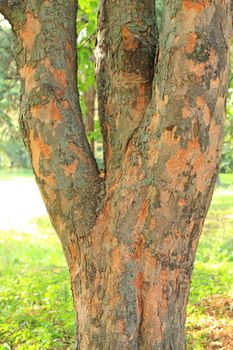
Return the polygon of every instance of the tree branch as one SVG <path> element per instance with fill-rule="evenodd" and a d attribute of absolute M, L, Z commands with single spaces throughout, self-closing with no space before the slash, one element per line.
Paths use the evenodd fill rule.
<path fill-rule="evenodd" d="M 12 26 L 12 27 L 16 25 L 17 25 L 17 23 L 21 22 L 23 18 L 23 14 L 25 9 L 26 4 L 25 0 L 0 0 L 0 13 L 2 13 L 5 18 L 9 21 Z"/>
<path fill-rule="evenodd" d="M 148 2 L 141 2 L 134 0 L 127 0 L 124 6 L 117 6 L 114 0 L 101 2 L 99 11 L 97 44 L 96 53 L 97 81 L 99 104 L 99 113 L 103 136 L 105 165 L 108 177 L 110 168 L 114 169 L 111 175 L 116 174 L 116 169 L 119 168 L 120 160 L 126 149 L 129 140 L 137 128 L 143 118 L 144 113 L 150 101 L 151 95 L 151 87 L 154 70 L 154 60 L 156 52 L 157 38 L 155 15 L 154 1 Z M 127 17 L 125 13 L 131 13 L 133 10 L 134 16 Z"/>
<path fill-rule="evenodd" d="M 34 2 L 28 1 L 25 15 L 25 22 L 16 33 L 20 48 L 17 59 L 22 85 L 22 93 L 20 113 L 20 122 L 24 141 L 30 153 L 35 175 L 53 224 L 61 239 L 68 259 L 70 255 L 70 242 L 86 236 L 95 223 L 100 203 L 101 182 L 95 160 L 88 143 L 82 119 L 77 89 L 76 14 L 77 2 L 73 0 L 65 1 L 63 3 L 45 2 L 30 10 Z M 51 15 L 53 19 L 53 30 L 50 29 Z"/>

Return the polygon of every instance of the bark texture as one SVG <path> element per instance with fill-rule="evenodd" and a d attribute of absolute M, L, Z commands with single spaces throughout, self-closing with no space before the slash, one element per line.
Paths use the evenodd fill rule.
<path fill-rule="evenodd" d="M 232 32 L 232 9 L 230 0 L 195 1 L 191 0 L 166 0 L 162 31 L 158 42 L 153 1 L 117 0 L 100 1 L 98 44 L 96 51 L 99 110 L 103 135 L 106 178 L 100 176 L 85 135 L 77 94 L 76 67 L 75 0 L 43 1 L 29 0 L 18 10 L 16 1 L 5 1 L 8 10 L 0 4 L 0 9 L 11 21 L 19 43 L 18 60 L 22 83 L 21 111 L 20 115 L 23 137 L 30 153 L 36 178 L 54 226 L 61 240 L 70 271 L 77 321 L 77 334 L 76 349 L 183 350 L 186 308 L 195 253 L 205 217 L 210 203 L 220 161 L 223 136 L 225 102 L 228 82 L 230 43 Z M 10 6 L 16 6 L 17 11 L 9 11 Z"/>

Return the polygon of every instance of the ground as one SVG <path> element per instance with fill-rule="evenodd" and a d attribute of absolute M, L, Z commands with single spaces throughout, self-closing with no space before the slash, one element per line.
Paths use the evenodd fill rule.
<path fill-rule="evenodd" d="M 74 319 L 68 272 L 60 244 L 50 224 L 37 188 L 29 170 L 15 173 L 0 173 L 0 296 L 0 350 L 16 349 L 21 350 L 43 350 L 72 349 L 72 343 L 74 332 Z M 233 344 L 233 228 L 233 176 L 227 175 L 220 175 L 221 186 L 216 189 L 199 246 L 192 281 L 190 301 L 188 307 L 187 330 L 187 350 L 233 350 Z"/>

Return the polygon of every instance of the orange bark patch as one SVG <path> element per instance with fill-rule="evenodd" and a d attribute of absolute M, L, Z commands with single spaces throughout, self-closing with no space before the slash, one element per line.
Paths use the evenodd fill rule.
<path fill-rule="evenodd" d="M 25 90 L 28 92 L 36 86 L 36 81 L 35 83 L 34 76 L 35 70 L 32 66 L 26 65 L 24 65 L 20 70 L 20 75 L 23 80 L 25 80 Z"/>
<path fill-rule="evenodd" d="M 71 255 L 73 260 L 77 260 L 78 256 L 78 252 L 77 247 L 75 243 L 71 243 L 69 247 Z"/>
<path fill-rule="evenodd" d="M 160 118 L 159 114 L 155 113 L 157 114 L 153 114 L 151 120 L 150 129 L 152 133 L 155 133 L 157 130 L 159 124 Z"/>
<path fill-rule="evenodd" d="M 58 122 L 62 120 L 62 118 L 61 113 L 57 107 L 56 102 L 53 101 L 51 102 L 50 103 L 46 105 L 48 109 L 48 114 L 51 120 L 55 122 Z"/>
<path fill-rule="evenodd" d="M 107 132 L 108 138 L 108 142 L 107 153 L 107 157 L 108 161 L 111 161 L 113 158 L 113 151 L 111 146 L 111 142 L 110 138 L 111 128 L 109 124 L 107 124 L 107 128 L 108 134 Z"/>
<path fill-rule="evenodd" d="M 49 184 L 47 185 L 54 186 L 56 185 L 55 175 L 54 174 L 50 174 L 50 175 L 44 177 L 44 178 L 46 182 L 47 183 Z"/>
<path fill-rule="evenodd" d="M 136 98 L 136 112 L 140 114 L 143 109 L 145 106 L 145 84 L 141 84 L 138 90 L 138 94 Z"/>
<path fill-rule="evenodd" d="M 191 33 L 188 37 L 186 49 L 187 54 L 188 53 L 192 53 L 195 47 L 196 40 L 197 38 L 197 34 L 195 33 Z"/>
<path fill-rule="evenodd" d="M 143 237 L 142 239 L 139 235 L 133 245 L 134 247 L 134 255 L 133 257 L 134 261 L 139 259 L 141 257 L 143 244 L 144 243 L 143 241 Z"/>
<path fill-rule="evenodd" d="M 152 344 L 156 342 L 160 343 L 162 340 L 162 326 L 161 321 L 159 315 L 159 302 L 160 296 L 156 287 L 157 286 L 152 286 L 150 287 L 149 287 L 145 296 L 145 298 L 143 308 L 143 322 L 142 327 L 144 327 L 149 330 L 148 331 L 147 336 L 148 343 Z"/>
<path fill-rule="evenodd" d="M 217 103 L 217 105 L 220 109 L 225 110 L 224 106 L 225 104 L 225 98 L 221 96 L 218 96 Z"/>
<path fill-rule="evenodd" d="M 146 200 L 145 200 L 142 205 L 139 212 L 136 224 L 134 230 L 134 231 L 140 233 L 145 223 L 146 218 L 148 211 L 149 202 Z"/>
<path fill-rule="evenodd" d="M 205 64 L 203 63 L 196 63 L 192 60 L 189 60 L 188 67 L 191 73 L 195 74 L 198 78 L 201 78 L 203 75 L 205 67 Z"/>
<path fill-rule="evenodd" d="M 162 190 L 160 194 L 160 203 L 162 207 L 165 206 L 167 206 L 170 199 L 171 193 L 167 190 Z"/>
<path fill-rule="evenodd" d="M 203 97 L 204 96 L 198 96 L 196 99 L 197 106 L 201 108 L 203 108 L 205 105 L 205 101 Z"/>
<path fill-rule="evenodd" d="M 112 262 L 112 271 L 116 272 L 121 270 L 121 264 L 122 262 L 121 255 L 119 247 L 115 247 L 113 250 L 113 252 L 112 257 L 113 255 Z"/>
<path fill-rule="evenodd" d="M 31 113 L 33 118 L 37 118 L 45 122 L 60 122 L 62 119 L 61 113 L 57 106 L 55 101 L 52 101 L 44 105 L 35 106 L 31 107 Z"/>
<path fill-rule="evenodd" d="M 35 36 L 40 32 L 41 28 L 41 24 L 39 20 L 33 16 L 30 12 L 26 12 L 25 17 L 26 15 L 26 22 L 23 28 L 20 32 L 20 36 L 23 42 L 23 46 L 29 50 L 29 52 L 31 52 L 33 48 L 34 44 Z"/>
<path fill-rule="evenodd" d="M 181 199 L 178 201 L 178 205 L 181 207 L 183 207 L 186 203 L 187 202 L 183 199 Z"/>
<path fill-rule="evenodd" d="M 79 155 L 80 151 L 80 150 L 74 143 L 70 143 L 68 146 L 69 150 L 73 152 L 75 155 Z"/>
<path fill-rule="evenodd" d="M 112 115 L 113 111 L 113 107 L 112 98 L 110 97 L 108 97 L 106 105 L 106 110 L 108 114 Z"/>
<path fill-rule="evenodd" d="M 211 49 L 209 57 L 209 63 L 212 65 L 216 64 L 215 63 L 215 53 L 213 49 Z"/>
<path fill-rule="evenodd" d="M 70 176 L 74 174 L 77 168 L 78 161 L 76 160 L 78 159 L 74 160 L 70 165 L 65 165 L 64 168 L 64 172 L 66 176 Z"/>
<path fill-rule="evenodd" d="M 148 143 L 148 165 L 150 168 L 154 166 L 157 163 L 159 155 L 159 151 L 157 150 L 157 146 L 154 141 L 155 140 L 150 140 Z"/>
<path fill-rule="evenodd" d="M 137 297 L 137 313 L 140 315 L 142 315 L 143 306 L 142 301 L 142 297 L 143 279 L 143 274 L 142 272 L 138 272 L 134 281 L 134 285 L 136 289 Z"/>
<path fill-rule="evenodd" d="M 211 89 L 215 89 L 219 88 L 220 82 L 219 78 L 217 77 L 216 79 L 212 79 L 210 83 L 210 85 Z"/>
<path fill-rule="evenodd" d="M 180 149 L 172 158 L 167 161 L 166 165 L 167 171 L 171 176 L 171 177 L 175 176 L 176 177 L 183 171 L 185 170 L 186 161 L 183 157 L 182 151 Z"/>
<path fill-rule="evenodd" d="M 147 252 L 145 252 L 143 256 L 143 262 L 144 280 L 147 282 L 151 282 L 156 283 L 157 277 L 155 273 L 156 267 L 156 261 L 155 257 L 152 256 L 151 253 Z"/>
<path fill-rule="evenodd" d="M 188 145 L 186 149 L 178 149 L 174 155 L 168 160 L 166 164 L 166 168 L 168 173 L 171 177 L 173 182 L 175 183 L 179 174 L 186 170 L 187 162 L 191 162 L 190 161 L 194 162 L 195 158 L 200 154 L 200 146 L 198 142 L 198 140 L 188 141 Z"/>
<path fill-rule="evenodd" d="M 192 174 L 196 174 L 196 187 L 198 192 L 202 192 L 205 190 L 206 184 L 206 177 L 209 175 L 206 173 L 206 169 L 205 167 L 206 163 L 205 160 L 205 156 L 199 150 L 199 153 L 197 157 L 193 160 L 193 165 Z"/>
<path fill-rule="evenodd" d="M 154 231 L 156 227 L 156 220 L 154 216 L 150 219 L 149 229 L 152 231 Z"/>
<path fill-rule="evenodd" d="M 123 25 L 121 28 L 123 42 L 123 46 L 125 50 L 134 50 L 138 48 L 139 43 L 137 39 L 134 35 L 133 32 L 131 32 L 127 26 Z"/>
<path fill-rule="evenodd" d="M 161 136 L 160 142 L 161 141 L 162 143 L 166 143 L 167 145 L 172 147 L 178 144 L 180 140 L 180 137 L 176 137 L 175 134 L 177 127 L 175 126 L 171 128 L 173 129 L 165 129 Z"/>
<path fill-rule="evenodd" d="M 69 40 L 68 42 L 67 40 L 66 45 L 66 49 L 68 52 L 72 51 L 72 46 Z"/>
<path fill-rule="evenodd" d="M 73 59 L 74 55 L 73 57 L 73 51 L 71 43 L 68 40 L 66 43 L 66 48 L 67 56 L 66 61 L 68 69 L 71 70 L 74 62 Z M 73 75 L 70 76 L 73 77 Z"/>
<path fill-rule="evenodd" d="M 51 154 L 51 147 L 47 144 L 45 144 L 41 136 L 39 135 L 37 139 L 37 143 L 39 147 L 40 151 L 41 152 L 45 159 L 49 159 Z"/>
<path fill-rule="evenodd" d="M 67 109 L 68 107 L 69 109 L 69 102 L 67 100 L 63 100 L 62 102 L 62 106 Z"/>
<path fill-rule="evenodd" d="M 191 111 L 190 107 L 189 102 L 185 99 L 184 105 L 182 109 L 182 116 L 183 118 L 187 118 L 191 117 Z"/>
<path fill-rule="evenodd" d="M 42 155 L 45 159 L 49 159 L 51 155 L 51 148 L 49 145 L 45 144 L 40 134 L 36 139 L 34 136 L 34 131 L 32 130 L 30 130 L 29 141 L 30 139 L 30 147 L 32 155 L 32 161 L 35 172 L 38 177 L 40 174 L 39 168 L 39 164 L 40 156 Z"/>
<path fill-rule="evenodd" d="M 42 61 L 41 59 L 41 64 L 42 64 L 52 72 L 54 72 L 54 68 L 52 66 L 50 61 L 48 57 L 44 58 Z"/>
<path fill-rule="evenodd" d="M 193 10 L 197 12 L 200 12 L 204 10 L 207 5 L 209 1 L 210 0 L 198 0 L 200 1 L 192 0 L 184 0 L 183 3 L 183 8 L 187 10 Z"/>
<path fill-rule="evenodd" d="M 64 87 L 68 86 L 67 85 L 66 72 L 65 70 L 55 70 L 54 73 L 54 77 L 55 79 L 59 84 L 60 85 Z"/>
<path fill-rule="evenodd" d="M 210 122 L 210 112 L 209 108 L 206 103 L 203 97 L 202 96 L 198 96 L 196 100 L 196 103 L 199 108 L 203 111 L 203 115 L 202 116 L 204 120 L 206 126 L 208 126 Z"/>

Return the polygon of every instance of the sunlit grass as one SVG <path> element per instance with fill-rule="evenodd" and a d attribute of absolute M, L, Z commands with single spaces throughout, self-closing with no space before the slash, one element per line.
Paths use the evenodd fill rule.
<path fill-rule="evenodd" d="M 38 350 L 39 349 L 68 349 L 73 340 L 74 332 L 74 319 L 68 272 L 62 250 L 56 236 L 51 227 L 47 217 L 36 220 L 37 228 L 37 235 L 33 235 L 12 230 L 6 232 L 0 231 L 0 254 L 1 258 L 0 275 L 0 349 Z"/>
<path fill-rule="evenodd" d="M 216 188 L 197 251 L 195 266 L 192 278 L 190 301 L 188 306 L 187 329 L 187 350 L 208 350 L 216 349 L 233 350 L 233 256 L 233 190 L 231 185 L 233 181 L 232 175 L 226 174 L 222 174 L 220 180 L 224 186 Z"/>

